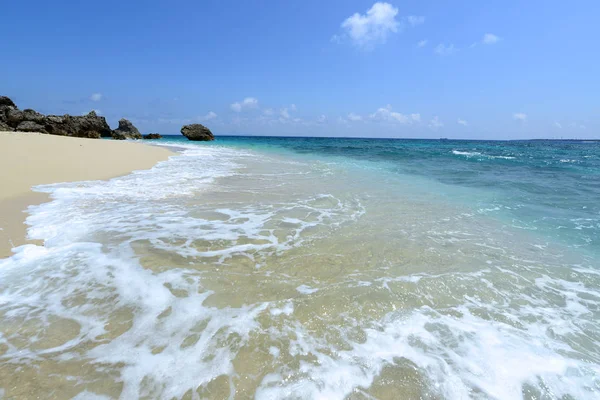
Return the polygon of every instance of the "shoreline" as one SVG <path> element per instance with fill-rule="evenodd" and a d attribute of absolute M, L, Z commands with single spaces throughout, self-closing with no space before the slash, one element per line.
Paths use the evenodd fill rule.
<path fill-rule="evenodd" d="M 26 236 L 27 226 L 25 222 L 28 207 L 50 201 L 47 194 L 33 191 L 32 187 L 37 185 L 92 180 L 105 180 L 128 174 L 136 170 L 148 169 L 176 154 L 165 147 L 129 142 L 79 138 L 33 133 L 11 132 L 0 132 L 0 259 L 13 255 L 12 248 L 29 243 L 42 244 L 38 241 L 28 240 Z"/>

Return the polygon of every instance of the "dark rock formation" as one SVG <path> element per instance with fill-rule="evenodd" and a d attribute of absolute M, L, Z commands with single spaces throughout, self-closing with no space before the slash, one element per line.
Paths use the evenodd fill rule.
<path fill-rule="evenodd" d="M 7 124 L 1 121 L 0 122 L 0 131 L 13 131 L 14 129 Z"/>
<path fill-rule="evenodd" d="M 163 136 L 157 133 L 151 133 L 147 135 L 144 135 L 143 138 L 144 139 L 150 140 L 155 139 L 161 139 L 162 137 Z"/>
<path fill-rule="evenodd" d="M 17 109 L 15 104 L 9 98 L 4 96 L 0 96 L 0 130 L 7 131 L 13 131 L 14 127 L 8 123 L 8 114 L 12 112 Z"/>
<path fill-rule="evenodd" d="M 9 98 L 5 96 L 0 96 L 0 107 L 5 106 L 11 106 L 9 107 L 17 108 L 17 107 L 13 101 Z"/>
<path fill-rule="evenodd" d="M 48 133 L 43 125 L 40 125 L 40 124 L 33 121 L 24 121 L 20 123 L 19 124 L 15 130 L 21 132 L 31 132 Z"/>
<path fill-rule="evenodd" d="M 138 129 L 128 120 L 123 118 L 124 119 L 119 120 L 119 125 L 117 129 L 112 132 L 112 137 L 117 140 L 132 139 L 142 139 L 142 136 Z"/>
<path fill-rule="evenodd" d="M 181 132 L 188 140 L 197 141 L 210 141 L 214 140 L 214 136 L 210 130 L 206 127 L 201 124 L 193 124 L 189 125 L 186 125 L 181 128 Z"/>
<path fill-rule="evenodd" d="M 0 129 L 5 129 L 6 125 L 12 130 L 31 132 L 38 132 L 66 136 L 92 138 L 111 137 L 111 130 L 104 117 L 100 117 L 93 111 L 86 115 L 82 116 L 72 116 L 68 115 L 60 116 L 52 115 L 46 116 L 30 109 L 20 111 L 16 106 L 8 97 L 0 96 Z"/>
<path fill-rule="evenodd" d="M 52 115 L 46 116 L 43 123 L 47 133 L 59 135 L 89 138 L 111 137 L 111 130 L 104 117 L 100 117 L 93 111 L 92 111 L 85 116 L 71 116 L 67 114 L 63 116 Z"/>

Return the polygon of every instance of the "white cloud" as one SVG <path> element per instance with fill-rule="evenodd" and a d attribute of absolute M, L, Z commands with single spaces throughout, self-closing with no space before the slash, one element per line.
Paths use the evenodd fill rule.
<path fill-rule="evenodd" d="M 272 108 L 268 108 L 263 111 L 264 116 L 265 115 L 270 116 L 274 114 L 274 110 Z"/>
<path fill-rule="evenodd" d="M 384 43 L 390 33 L 398 33 L 399 23 L 396 18 L 399 10 L 388 3 L 376 2 L 364 15 L 357 13 L 347 18 L 341 25 L 341 27 L 354 44 L 360 47 L 368 48 L 378 43 Z M 336 35 L 331 39 L 338 42 L 341 38 Z"/>
<path fill-rule="evenodd" d="M 582 124 L 580 124 L 576 122 L 573 122 L 568 125 L 572 128 L 575 128 L 586 129 L 586 126 Z"/>
<path fill-rule="evenodd" d="M 284 119 L 290 119 L 290 112 L 296 111 L 297 109 L 296 105 L 295 104 L 291 104 L 289 107 L 285 107 L 280 110 L 280 116 Z"/>
<path fill-rule="evenodd" d="M 95 102 L 100 101 L 103 97 L 104 96 L 100 93 L 94 93 L 90 96 L 90 100 L 95 101 Z"/>
<path fill-rule="evenodd" d="M 318 123 L 322 123 L 326 122 L 327 119 L 325 115 L 322 115 L 318 117 L 317 120 Z"/>
<path fill-rule="evenodd" d="M 236 112 L 240 112 L 243 111 L 241 110 L 258 108 L 258 100 L 255 98 L 251 97 L 247 97 L 242 101 L 231 104 L 231 109 Z"/>
<path fill-rule="evenodd" d="M 482 39 L 482 43 L 485 44 L 493 44 L 497 43 L 500 39 L 499 37 L 495 35 L 490 33 L 485 33 Z"/>
<path fill-rule="evenodd" d="M 441 43 L 439 45 L 435 47 L 434 52 L 439 55 L 441 56 L 445 56 L 450 55 L 456 52 L 457 50 L 453 44 L 451 44 L 447 46 L 445 44 Z"/>
<path fill-rule="evenodd" d="M 361 121 L 362 119 L 363 118 L 359 115 L 353 113 L 349 113 L 347 116 L 347 119 L 351 121 Z"/>
<path fill-rule="evenodd" d="M 457 123 L 464 126 L 468 126 L 468 122 L 465 120 L 459 118 L 457 121 Z"/>
<path fill-rule="evenodd" d="M 422 40 L 417 43 L 417 47 L 421 48 L 426 46 L 428 42 L 428 40 Z"/>
<path fill-rule="evenodd" d="M 424 23 L 425 21 L 425 17 L 423 16 L 408 16 L 406 19 L 408 23 L 412 26 L 416 26 Z"/>
<path fill-rule="evenodd" d="M 200 119 L 198 120 L 208 121 L 217 118 L 217 114 L 212 111 L 209 111 L 206 115 L 198 117 Z"/>
<path fill-rule="evenodd" d="M 429 127 L 434 130 L 436 130 L 444 126 L 444 124 L 440 121 L 438 116 L 434 116 L 430 122 Z"/>
<path fill-rule="evenodd" d="M 514 113 L 513 115 L 513 119 L 520 121 L 524 121 L 523 122 L 527 120 L 527 114 L 523 113 Z"/>
<path fill-rule="evenodd" d="M 556 122 L 554 123 L 555 127 L 556 127 L 560 129 L 562 129 L 562 124 L 558 123 L 560 122 Z"/>
<path fill-rule="evenodd" d="M 420 114 L 415 113 L 408 115 L 393 111 L 391 105 L 387 105 L 386 107 L 382 107 L 370 115 L 370 118 L 374 120 L 384 121 L 391 122 L 398 122 L 404 124 L 409 124 L 415 122 L 420 122 L 421 118 Z"/>

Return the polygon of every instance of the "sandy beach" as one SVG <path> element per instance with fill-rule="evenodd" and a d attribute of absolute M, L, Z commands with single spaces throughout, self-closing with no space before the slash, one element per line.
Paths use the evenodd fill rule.
<path fill-rule="evenodd" d="M 27 215 L 25 211 L 29 205 L 41 203 L 48 199 L 46 194 L 33 192 L 30 187 L 41 184 L 90 180 L 102 180 L 127 174 L 131 171 L 150 168 L 160 161 L 165 160 L 173 153 L 164 148 L 129 142 L 76 138 L 30 133 L 0 132 L 0 259 L 9 256 L 12 248 L 27 243 L 25 219 Z"/>

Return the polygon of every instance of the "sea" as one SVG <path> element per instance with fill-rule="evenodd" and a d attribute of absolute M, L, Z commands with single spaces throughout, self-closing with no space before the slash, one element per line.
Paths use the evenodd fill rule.
<path fill-rule="evenodd" d="M 0 261 L 0 399 L 600 399 L 600 141 L 471 141 L 219 136 L 214 142 L 191 142 L 175 135 L 151 143 L 174 149 L 178 154 L 152 168 L 109 180 L 41 185 L 34 190 L 50 194 L 51 201 L 29 208 L 29 237 L 45 244 L 20 246 L 12 257 Z"/>

